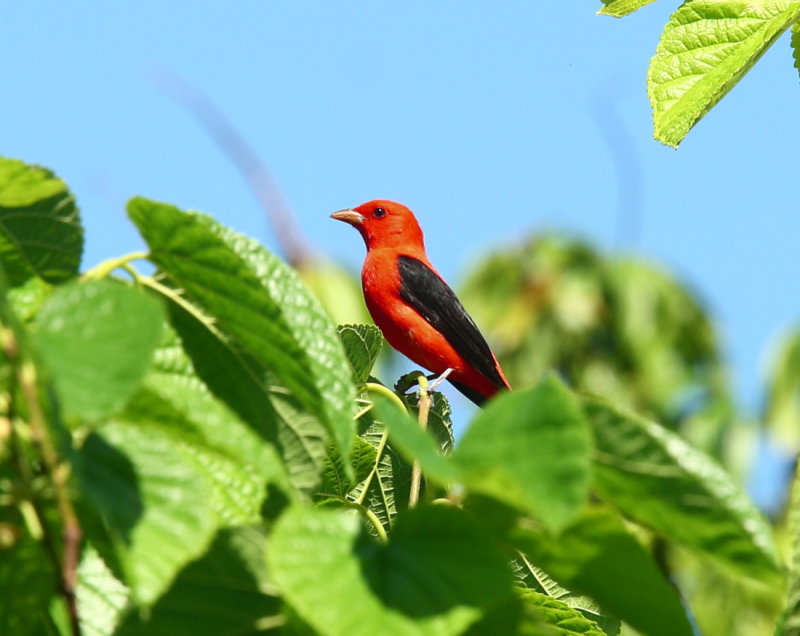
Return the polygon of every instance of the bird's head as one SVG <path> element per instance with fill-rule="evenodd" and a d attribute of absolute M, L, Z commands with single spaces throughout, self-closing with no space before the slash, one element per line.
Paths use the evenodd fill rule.
<path fill-rule="evenodd" d="M 420 249 L 424 252 L 424 241 L 422 232 L 414 215 L 409 208 L 399 203 L 387 200 L 372 200 L 354 208 L 337 211 L 330 217 L 345 222 L 355 227 L 360 233 L 364 240 L 368 250 L 381 248 L 402 247 L 412 250 Z"/>

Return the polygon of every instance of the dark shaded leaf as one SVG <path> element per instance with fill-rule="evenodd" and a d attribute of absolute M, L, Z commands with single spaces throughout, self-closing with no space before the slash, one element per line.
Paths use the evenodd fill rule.
<path fill-rule="evenodd" d="M 11 286 L 18 286 L 33 276 L 37 276 L 50 283 L 60 283 L 78 274 L 83 247 L 83 230 L 74 199 L 64 183 L 49 170 L 10 159 L 0 158 L 0 261 Z"/>
<path fill-rule="evenodd" d="M 375 543 L 360 529 L 358 517 L 353 513 L 295 507 L 283 515 L 276 524 L 267 552 L 270 569 L 286 600 L 304 621 L 320 634 L 380 635 L 407 634 L 442 635 L 458 634 L 483 614 L 483 610 L 511 594 L 510 575 L 503 553 L 464 512 L 444 506 L 427 506 L 414 509 L 399 518 L 389 543 L 383 547 Z M 347 590 L 347 595 L 331 594 L 331 590 Z"/>

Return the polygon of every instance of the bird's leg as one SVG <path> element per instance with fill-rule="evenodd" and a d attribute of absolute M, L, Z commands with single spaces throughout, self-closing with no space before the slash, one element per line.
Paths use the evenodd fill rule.
<path fill-rule="evenodd" d="M 428 380 L 431 380 L 430 385 L 429 383 L 428 391 L 436 391 L 441 384 L 441 383 L 445 381 L 449 375 L 453 372 L 453 368 L 448 367 L 444 372 L 437 377 L 435 373 L 430 376 L 428 376 Z"/>

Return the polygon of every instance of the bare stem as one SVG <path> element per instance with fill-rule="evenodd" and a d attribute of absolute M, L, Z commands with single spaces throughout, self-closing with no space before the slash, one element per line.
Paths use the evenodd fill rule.
<path fill-rule="evenodd" d="M 149 255 L 145 252 L 140 251 L 130 253 L 120 257 L 116 257 L 103 261 L 82 275 L 82 280 L 97 280 L 105 278 L 116 269 L 121 268 L 125 269 L 130 272 L 128 265 L 131 261 L 147 259 Z"/>
<path fill-rule="evenodd" d="M 426 431 L 432 399 L 428 389 L 428 380 L 423 374 L 418 379 L 419 387 L 418 421 L 422 429 Z M 414 461 L 412 467 L 411 481 L 408 504 L 409 509 L 416 506 L 419 500 L 422 474 L 421 467 L 418 461 Z"/>
<path fill-rule="evenodd" d="M 16 380 L 28 406 L 31 437 L 39 450 L 45 470 L 53 487 L 60 516 L 63 523 L 63 558 L 59 565 L 56 551 L 51 551 L 51 558 L 55 558 L 57 570 L 60 570 L 60 590 L 67 607 L 73 636 L 80 636 L 81 630 L 75 594 L 80 547 L 82 531 L 69 494 L 69 477 L 68 466 L 60 461 L 49 433 L 45 417 L 39 400 L 37 384 L 37 375 L 35 366 L 29 360 L 20 360 L 16 366 Z M 46 521 L 37 507 L 41 523 L 46 528 Z"/>
<path fill-rule="evenodd" d="M 312 260 L 310 250 L 302 236 L 295 217 L 263 161 L 252 146 L 227 118 L 210 97 L 175 73 L 161 75 L 158 79 L 161 87 L 192 114 L 231 161 L 249 186 L 266 214 L 286 258 L 291 265 L 298 268 Z"/>

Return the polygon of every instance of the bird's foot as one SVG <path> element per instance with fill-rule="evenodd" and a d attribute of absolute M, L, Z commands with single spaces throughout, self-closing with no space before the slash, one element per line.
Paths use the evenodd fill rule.
<path fill-rule="evenodd" d="M 431 391 L 435 391 L 448 376 L 452 373 L 453 369 L 448 367 L 442 374 L 433 374 L 427 375 L 418 370 L 405 374 L 399 378 L 394 387 L 396 392 L 403 394 L 407 393 L 412 387 L 419 384 L 420 378 L 425 378 L 429 383 L 425 390 Z"/>
<path fill-rule="evenodd" d="M 444 372 L 437 377 L 435 374 L 427 377 L 430 382 L 428 389 L 430 391 L 436 391 L 441 384 L 441 383 L 445 381 L 449 375 L 453 372 L 453 368 L 447 368 Z"/>

